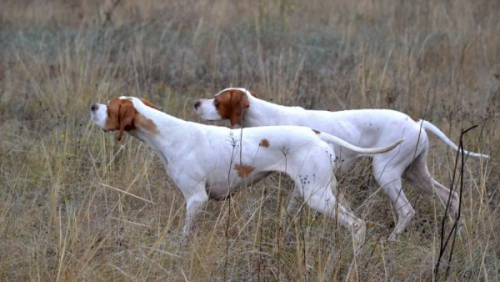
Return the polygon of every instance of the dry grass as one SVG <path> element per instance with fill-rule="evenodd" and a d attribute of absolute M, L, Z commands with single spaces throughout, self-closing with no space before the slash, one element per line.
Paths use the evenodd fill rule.
<path fill-rule="evenodd" d="M 0 281 L 40 280 L 45 281 L 100 281 L 121 280 L 204 281 L 208 280 L 405 281 L 500 281 L 499 141 L 500 78 L 500 1 L 348 1 L 292 0 L 226 1 L 222 0 L 186 1 L 114 1 L 10 0 L 0 4 Z M 372 179 L 367 161 L 363 161 L 340 181 L 357 215 L 372 223 L 362 255 L 353 257 L 349 233 L 332 222 L 306 208 L 291 226 L 284 226 L 279 220 L 290 191 L 290 180 L 276 174 L 250 190 L 246 188 L 229 201 L 209 203 L 197 222 L 196 235 L 188 246 L 181 245 L 180 233 L 185 215 L 184 198 L 165 174 L 162 164 L 143 144 L 129 138 L 121 144 L 114 144 L 113 136 L 101 133 L 89 120 L 89 105 L 124 93 L 149 98 L 174 116 L 196 121 L 190 106 L 194 98 L 207 97 L 228 86 L 243 86 L 258 92 L 263 98 L 290 105 L 333 110 L 371 107 L 396 109 L 432 121 L 456 141 L 461 130 L 477 123 L 480 127 L 466 137 L 466 148 L 487 152 L 493 157 L 490 161 L 466 160 L 463 200 L 463 230 L 456 242 L 448 278 L 445 274 L 446 262 L 436 278 L 433 268 L 438 258 L 443 209 L 438 202 L 408 186 L 406 191 L 418 214 L 396 243 L 386 241 L 396 218 L 393 210 Z M 449 187 L 454 165 L 454 155 L 433 137 L 429 166 L 434 176 Z"/>

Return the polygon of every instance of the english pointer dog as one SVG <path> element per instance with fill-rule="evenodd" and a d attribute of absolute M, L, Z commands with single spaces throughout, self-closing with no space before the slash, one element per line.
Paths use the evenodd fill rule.
<path fill-rule="evenodd" d="M 342 225 L 350 229 L 353 235 L 354 246 L 357 251 L 364 242 L 366 228 L 365 223 L 336 201 L 334 193 L 337 182 L 334 173 L 336 163 L 335 152 L 330 144 L 341 147 L 354 154 L 369 155 L 387 152 L 402 143 L 400 139 L 386 147 L 365 149 L 350 144 L 335 136 L 306 127 L 292 126 L 276 126 L 241 129 L 232 129 L 184 121 L 164 113 L 148 101 L 133 97 L 119 97 L 111 100 L 106 104 L 92 104 L 91 109 L 91 118 L 94 123 L 105 131 L 118 131 L 117 139 L 121 140 L 125 131 L 145 143 L 152 149 L 165 165 L 167 173 L 179 188 L 186 200 L 187 212 L 183 233 L 188 236 L 192 229 L 195 216 L 210 198 L 223 199 L 241 187 L 256 183 L 274 171 L 284 173 L 293 179 L 295 184 L 287 209 L 288 214 L 294 212 L 298 207 L 298 199 L 302 199 L 311 208 L 333 219 L 337 218 Z"/>
<path fill-rule="evenodd" d="M 402 190 L 402 179 L 429 194 L 435 194 L 443 203 L 447 203 L 451 191 L 431 177 L 426 162 L 429 145 L 429 141 L 426 131 L 433 133 L 454 150 L 458 150 L 457 146 L 442 132 L 430 122 L 423 120 L 413 120 L 408 115 L 393 110 L 377 109 L 348 110 L 335 112 L 315 110 L 306 110 L 300 107 L 287 107 L 265 101 L 256 97 L 249 91 L 243 88 L 228 88 L 217 93 L 213 99 L 200 99 L 194 101 L 194 109 L 197 115 L 205 120 L 214 120 L 229 119 L 232 126 L 239 124 L 243 127 L 252 127 L 286 125 L 306 126 L 338 137 L 352 144 L 367 148 L 382 147 L 404 137 L 405 141 L 398 150 L 393 150 L 383 154 L 374 155 L 372 161 L 374 177 L 395 206 L 398 216 L 398 221 L 389 239 L 393 241 L 397 235 L 404 231 L 415 212 Z M 341 170 L 345 172 L 360 154 L 351 150 L 346 150 L 339 146 L 335 146 L 335 155 L 342 160 Z M 453 192 L 451 196 L 451 208 L 455 216 L 458 214 L 459 200 L 457 193 Z M 468 156 L 489 158 L 488 155 L 464 151 Z"/>

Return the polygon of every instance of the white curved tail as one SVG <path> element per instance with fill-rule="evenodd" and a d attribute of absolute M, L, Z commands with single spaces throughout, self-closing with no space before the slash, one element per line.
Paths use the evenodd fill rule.
<path fill-rule="evenodd" d="M 400 139 L 397 141 L 386 147 L 376 148 L 362 148 L 354 145 L 336 136 L 327 133 L 321 132 L 317 134 L 319 135 L 320 139 L 328 143 L 336 145 L 341 146 L 349 150 L 362 154 L 370 154 L 368 155 L 375 154 L 384 153 L 389 151 L 393 149 L 404 141 L 404 139 Z"/>
<path fill-rule="evenodd" d="M 456 151 L 458 151 L 458 146 L 451 141 L 442 131 L 431 123 L 427 121 L 423 120 L 419 120 L 422 126 L 426 131 L 430 131 L 438 137 L 443 141 L 449 146 Z M 490 156 L 488 155 L 477 153 L 472 152 L 464 150 L 464 153 L 470 156 L 475 157 L 490 158 Z"/>

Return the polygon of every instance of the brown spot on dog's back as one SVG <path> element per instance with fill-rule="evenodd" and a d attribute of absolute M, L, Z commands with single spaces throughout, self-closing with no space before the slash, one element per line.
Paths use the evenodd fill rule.
<path fill-rule="evenodd" d="M 419 122 L 420 120 L 420 119 L 413 116 L 410 116 L 410 118 L 416 122 Z"/>
<path fill-rule="evenodd" d="M 240 164 L 236 164 L 234 169 L 237 171 L 238 171 L 238 175 L 242 178 L 248 177 L 249 174 L 253 172 L 255 168 L 251 166 Z"/>
<path fill-rule="evenodd" d="M 266 139 L 262 139 L 260 143 L 259 144 L 260 146 L 268 148 L 266 147 L 269 147 L 269 141 Z"/>
<path fill-rule="evenodd" d="M 320 131 L 313 129 L 312 129 L 314 133 L 318 134 L 322 133 Z"/>

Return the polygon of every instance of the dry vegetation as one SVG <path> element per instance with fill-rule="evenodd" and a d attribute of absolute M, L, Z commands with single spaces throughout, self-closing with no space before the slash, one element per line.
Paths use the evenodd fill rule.
<path fill-rule="evenodd" d="M 238 1 L 219 0 L 153 1 L 4 0 L 0 7 L 0 281 L 86 281 L 137 280 L 184 281 L 230 280 L 275 281 L 303 280 L 308 281 L 500 281 L 499 115 L 500 106 L 500 2 L 491 0 L 421 1 L 280 0 Z M 293 225 L 285 226 L 278 220 L 288 199 L 291 181 L 277 174 L 223 202 L 210 202 L 197 222 L 196 235 L 191 243 L 182 246 L 180 235 L 185 213 L 184 198 L 166 176 L 162 164 L 144 145 L 130 138 L 116 145 L 111 134 L 105 135 L 88 121 L 90 105 L 124 93 L 148 98 L 172 115 L 198 122 L 191 109 L 193 98 L 208 97 L 228 86 L 243 86 L 258 92 L 263 99 L 315 109 L 392 108 L 432 121 L 457 142 L 461 130 L 477 123 L 479 127 L 465 137 L 465 148 L 490 154 L 491 161 L 468 159 L 464 167 L 462 219 L 464 227 L 455 244 L 451 261 L 448 265 L 449 247 L 437 277 L 433 271 L 439 256 L 441 221 L 445 209 L 435 200 L 410 187 L 404 187 L 418 214 L 397 242 L 386 241 L 396 220 L 393 208 L 374 182 L 367 161 L 363 161 L 341 180 L 340 189 L 345 191 L 355 213 L 375 225 L 368 230 L 367 244 L 359 256 L 353 256 L 349 232 L 305 207 Z M 432 175 L 449 187 L 456 157 L 441 141 L 433 138 L 429 164 Z"/>

